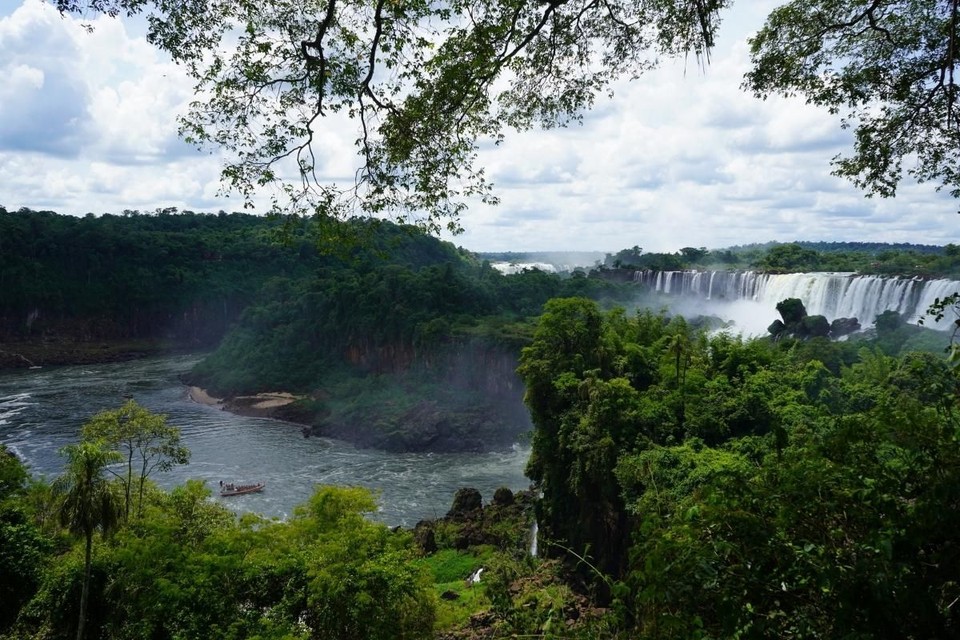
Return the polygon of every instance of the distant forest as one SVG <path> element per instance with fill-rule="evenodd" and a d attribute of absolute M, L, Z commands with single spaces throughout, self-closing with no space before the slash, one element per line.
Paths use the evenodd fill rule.
<path fill-rule="evenodd" d="M 311 395 L 283 416 L 363 445 L 397 449 L 478 449 L 511 444 L 530 424 L 522 405 L 522 388 L 514 373 L 520 348 L 531 339 L 534 319 L 550 297 L 580 296 L 615 302 L 635 292 L 603 278 L 561 277 L 535 270 L 507 277 L 472 254 L 411 228 L 359 219 L 334 229 L 317 224 L 234 213 L 213 215 L 163 210 L 153 215 L 135 214 L 76 217 L 24 210 L 0 213 L 0 291 L 0 367 L 102 360 L 101 346 L 112 341 L 151 340 L 148 353 L 168 349 L 199 351 L 215 349 L 187 378 L 223 398 L 276 389 Z M 332 233 L 337 239 L 336 251 L 320 251 Z M 77 343 L 90 346 L 76 357 Z"/>
<path fill-rule="evenodd" d="M 685 247 L 674 253 L 644 253 L 641 247 L 635 246 L 606 256 L 602 267 L 609 269 L 639 269 L 662 270 L 700 269 L 749 269 L 775 273 L 828 271 L 835 272 L 855 272 L 867 274 L 957 278 L 960 274 L 960 246 L 949 244 L 943 247 L 927 245 L 844 242 L 794 242 L 741 245 L 724 249 Z"/>
<path fill-rule="evenodd" d="M 795 244 L 807 249 L 811 249 L 820 252 L 846 252 L 875 254 L 885 251 L 894 251 L 937 254 L 942 255 L 945 251 L 945 246 L 923 244 L 907 243 L 857 242 L 846 242 L 802 241 L 798 240 L 788 243 L 769 242 L 765 243 L 753 243 L 731 246 L 726 249 L 736 252 L 743 252 L 757 249 L 766 250 L 781 244 Z"/>
<path fill-rule="evenodd" d="M 685 247 L 674 253 L 645 253 L 639 245 L 613 253 L 515 252 L 476 254 L 395 225 L 356 222 L 333 227 L 240 213 L 205 214 L 166 208 L 148 214 L 135 211 L 79 217 L 26 209 L 10 211 L 0 207 L 0 340 L 45 338 L 76 341 L 160 339 L 189 348 L 213 348 L 254 301 L 267 302 L 286 289 L 343 290 L 336 296 L 352 310 L 334 325 L 313 325 L 322 334 L 343 330 L 355 335 L 358 326 L 369 326 L 369 335 L 419 336 L 448 334 L 450 328 L 469 326 L 477 316 L 499 316 L 503 324 L 535 316 L 546 299 L 560 295 L 617 296 L 609 283 L 630 278 L 615 271 L 639 269 L 670 270 L 697 268 L 753 269 L 773 272 L 838 271 L 931 277 L 960 277 L 960 246 L 838 242 L 805 242 L 741 246 L 715 250 Z M 491 260 L 589 265 L 591 259 L 600 264 L 572 281 L 532 270 L 507 278 L 485 266 Z M 382 287 L 412 300 L 439 286 L 426 305 L 415 312 L 394 313 L 409 306 L 410 302 L 372 303 L 363 294 L 345 293 L 352 287 L 373 292 Z M 371 318 L 358 320 L 360 309 L 370 309 Z"/>

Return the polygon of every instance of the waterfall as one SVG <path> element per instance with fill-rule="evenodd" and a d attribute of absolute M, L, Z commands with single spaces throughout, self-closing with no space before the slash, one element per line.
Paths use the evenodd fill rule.
<path fill-rule="evenodd" d="M 530 536 L 529 553 L 531 557 L 537 557 L 538 553 L 538 522 L 535 518 L 530 529 Z"/>
<path fill-rule="evenodd" d="M 889 310 L 896 311 L 909 323 L 916 324 L 935 300 L 960 291 L 960 281 L 955 280 L 820 272 L 785 274 L 769 274 L 750 271 L 637 271 L 633 281 L 648 286 L 657 292 L 676 297 L 727 302 L 754 301 L 770 309 L 773 318 L 775 305 L 786 298 L 800 298 L 810 315 L 822 315 L 831 320 L 839 318 L 857 318 L 864 327 L 872 325 L 877 315 Z M 926 326 L 943 330 L 953 329 L 952 322 L 933 323 L 928 321 Z"/>

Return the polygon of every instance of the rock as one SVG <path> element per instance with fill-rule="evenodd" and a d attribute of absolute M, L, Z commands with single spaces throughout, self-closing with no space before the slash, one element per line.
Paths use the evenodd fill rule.
<path fill-rule="evenodd" d="M 455 519 L 468 519 L 478 514 L 482 509 L 482 497 L 479 491 L 473 488 L 461 488 L 456 492 L 452 506 L 447 515 L 448 518 Z"/>
<path fill-rule="evenodd" d="M 500 487 L 495 492 L 493 498 L 493 504 L 499 506 L 509 506 L 515 503 L 515 498 L 513 493 L 508 487 Z"/>
<path fill-rule="evenodd" d="M 775 337 L 779 337 L 786 332 L 786 327 L 782 321 L 778 319 L 773 322 L 768 328 L 768 332 Z"/>
<path fill-rule="evenodd" d="M 830 325 L 830 336 L 835 338 L 853 333 L 860 330 L 861 326 L 857 318 L 836 318 Z"/>
<path fill-rule="evenodd" d="M 434 531 L 433 522 L 423 520 L 418 522 L 413 531 L 414 540 L 417 545 L 424 553 L 429 554 L 435 553 L 438 548 Z"/>
<path fill-rule="evenodd" d="M 807 316 L 807 312 L 801 300 L 797 298 L 789 298 L 780 302 L 776 305 L 776 309 L 780 314 L 786 327 L 790 328 L 801 323 Z"/>
<path fill-rule="evenodd" d="M 805 316 L 801 323 L 802 330 L 797 333 L 806 337 L 827 337 L 830 333 L 830 324 L 826 317 L 821 315 Z"/>
<path fill-rule="evenodd" d="M 451 590 L 447 590 L 440 594 L 440 598 L 449 601 L 456 600 L 460 598 L 459 594 Z"/>

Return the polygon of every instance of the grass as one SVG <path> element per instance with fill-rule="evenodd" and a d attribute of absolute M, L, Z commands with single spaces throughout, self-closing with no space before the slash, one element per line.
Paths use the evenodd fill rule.
<path fill-rule="evenodd" d="M 469 585 L 466 580 L 479 568 L 485 565 L 493 553 L 492 548 L 479 547 L 470 552 L 458 551 L 454 549 L 444 549 L 419 561 L 428 568 L 433 577 L 435 593 L 437 597 L 436 624 L 435 629 L 441 631 L 465 625 L 473 614 L 489 609 L 491 603 L 486 594 L 486 588 L 482 581 L 478 584 Z M 440 596 L 447 592 L 452 592 L 459 596 L 455 599 L 445 599 Z"/>

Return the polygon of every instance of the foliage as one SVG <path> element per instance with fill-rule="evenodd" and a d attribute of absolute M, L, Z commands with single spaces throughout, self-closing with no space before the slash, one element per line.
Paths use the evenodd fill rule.
<path fill-rule="evenodd" d="M 138 0 L 51 0 L 62 12 L 146 12 L 149 41 L 169 54 L 195 80 L 197 98 L 181 121 L 181 133 L 188 142 L 221 147 L 229 158 L 221 174 L 227 188 L 238 192 L 249 205 L 256 189 L 276 184 L 275 209 L 302 211 L 320 217 L 395 213 L 430 230 L 459 230 L 459 217 L 468 198 L 495 201 L 483 169 L 474 165 L 481 141 L 502 142 L 505 130 L 562 126 L 575 119 L 618 79 L 634 77 L 653 66 L 659 57 L 692 54 L 703 59 L 713 44 L 719 11 L 729 4 L 724 0 L 696 0 L 678 3 L 568 2 L 540 5 L 521 2 L 340 2 L 190 3 Z M 334 122 L 353 121 L 360 164 L 354 184 L 344 186 L 320 182 L 315 143 L 327 120 Z M 283 176 L 292 171 L 301 179 L 285 183 Z"/>
<path fill-rule="evenodd" d="M 413 560 L 410 537 L 364 519 L 363 513 L 377 509 L 373 496 L 363 489 L 322 487 L 288 522 L 272 522 L 253 516 L 240 519 L 210 498 L 210 490 L 195 481 L 168 493 L 150 493 L 142 516 L 117 532 L 109 546 L 97 546 L 90 592 L 92 630 L 101 638 L 123 640 L 165 637 L 239 639 L 244 638 L 425 638 L 432 628 L 434 605 L 427 578 Z M 51 558 L 50 568 L 40 573 L 40 586 L 21 612 L 13 633 L 18 637 L 63 637 L 70 629 L 70 620 L 60 614 L 84 577 L 75 553 Z"/>
<path fill-rule="evenodd" d="M 117 473 L 108 468 L 121 482 L 124 492 L 124 515 L 129 518 L 133 499 L 132 492 L 136 486 L 136 503 L 137 515 L 141 514 L 145 484 L 152 473 L 169 471 L 175 465 L 189 462 L 190 451 L 180 443 L 180 432 L 178 428 L 168 425 L 165 416 L 152 413 L 131 399 L 118 409 L 101 412 L 92 417 L 83 427 L 82 434 L 85 440 L 102 441 L 108 446 L 118 449 L 125 464 L 124 473 Z M 135 462 L 138 467 L 136 476 L 134 470 Z"/>
<path fill-rule="evenodd" d="M 16 455 L 7 449 L 4 445 L 0 445 L 0 502 L 11 496 L 15 496 L 24 490 L 28 477 L 27 471 Z"/>
<path fill-rule="evenodd" d="M 816 251 L 802 247 L 795 243 L 772 246 L 763 258 L 756 265 L 767 271 L 780 272 L 815 271 L 819 261 L 819 256 Z"/>
<path fill-rule="evenodd" d="M 856 0 L 793 0 L 771 12 L 764 27 L 750 40 L 753 66 L 746 79 L 746 86 L 760 96 L 775 94 L 798 95 L 843 116 L 842 124 L 855 130 L 854 154 L 835 160 L 835 174 L 851 179 L 871 195 L 893 196 L 902 178 L 904 161 L 909 162 L 907 173 L 919 181 L 936 181 L 955 197 L 960 196 L 960 143 L 954 71 L 957 62 L 958 6 L 946 1 L 898 0 L 863 2 Z"/>
<path fill-rule="evenodd" d="M 578 567 L 622 613 L 621 627 L 640 637 L 884 637 L 891 628 L 904 637 L 947 637 L 958 623 L 950 604 L 960 593 L 946 568 L 957 561 L 951 532 L 956 526 L 958 433 L 957 374 L 944 360 L 930 353 L 890 357 L 863 345 L 822 340 L 768 342 L 697 334 L 683 323 L 647 314 L 602 313 L 589 300 L 551 300 L 520 365 L 535 426 L 529 472 L 543 494 L 538 513 L 546 550 Z"/>
<path fill-rule="evenodd" d="M 229 394 L 277 389 L 306 390 L 322 381 L 329 373 L 340 374 L 343 369 L 385 373 L 404 371 L 423 360 L 444 360 L 444 351 L 456 352 L 469 343 L 513 353 L 529 339 L 524 321 L 538 314 L 544 302 L 553 295 L 626 296 L 627 291 L 596 279 L 568 279 L 534 270 L 506 277 L 485 264 L 477 266 L 456 257 L 409 267 L 395 262 L 337 265 L 310 278 L 273 280 L 263 289 L 258 301 L 245 311 L 238 324 L 215 353 L 197 367 L 195 378 L 218 393 Z M 417 240 L 429 246 L 437 241 L 425 237 Z"/>
<path fill-rule="evenodd" d="M 0 444 L 0 600 L 4 605 L 0 610 L 0 637 L 12 625 L 20 608 L 31 598 L 38 588 L 44 566 L 53 546 L 53 541 L 41 531 L 32 518 L 29 506 L 25 502 L 26 486 L 28 475 L 22 463 L 4 447 Z"/>
<path fill-rule="evenodd" d="M 926 314 L 931 316 L 934 322 L 939 322 L 949 315 L 952 316 L 952 321 L 953 327 L 951 333 L 950 344 L 947 349 L 949 361 L 955 366 L 960 362 L 960 344 L 957 339 L 960 329 L 960 292 L 956 292 L 941 299 L 937 298 Z M 920 323 L 924 324 L 924 318 L 921 318 Z"/>
<path fill-rule="evenodd" d="M 274 1 L 256 4 L 170 2 L 163 0 L 49 0 L 63 12 L 147 13 L 148 41 L 171 55 L 195 81 L 197 98 L 181 121 L 181 133 L 188 142 L 221 147 L 228 158 L 222 172 L 225 189 L 238 192 L 249 206 L 256 190 L 275 184 L 274 209 L 309 213 L 321 220 L 358 214 L 392 214 L 430 230 L 459 230 L 466 199 L 496 200 L 482 167 L 475 166 L 481 141 L 502 142 L 507 129 L 562 126 L 577 119 L 620 78 L 637 77 L 664 57 L 693 54 L 705 62 L 727 0 L 637 3 L 562 2 L 533 5 L 520 2 L 372 2 Z M 948 1 L 898 0 L 793 0 L 772 10 L 763 28 L 750 40 L 753 66 L 743 84 L 758 96 L 798 95 L 843 117 L 841 125 L 855 129 L 853 155 L 835 160 L 836 173 L 880 196 L 893 196 L 909 161 L 908 173 L 920 181 L 935 181 L 960 196 L 955 71 L 957 56 L 957 6 Z M 314 149 L 324 121 L 349 121 L 355 126 L 359 165 L 353 185 L 323 183 Z"/>
<path fill-rule="evenodd" d="M 127 211 L 123 214 L 78 217 L 25 209 L 10 212 L 0 207 L 0 322 L 0 337 L 13 340 L 42 337 L 57 337 L 80 341 L 134 339 L 170 340 L 196 348 L 214 345 L 267 279 L 281 275 L 307 274 L 323 264 L 312 244 L 294 235 L 286 246 L 276 241 L 283 222 L 245 214 L 198 214 L 188 211 L 162 210 L 153 215 Z"/>
<path fill-rule="evenodd" d="M 709 250 L 686 247 L 674 253 L 643 253 L 638 246 L 607 255 L 600 273 L 606 268 L 616 268 L 667 271 L 690 269 L 752 269 L 775 273 L 827 271 L 885 275 L 960 278 L 960 252 L 954 244 L 943 246 L 854 242 L 798 242 L 756 244 Z"/>
<path fill-rule="evenodd" d="M 460 550 L 450 548 L 446 548 L 438 551 L 422 561 L 430 570 L 435 583 L 442 585 L 458 582 L 464 582 L 466 578 L 473 574 L 482 564 L 483 560 L 480 556 Z"/>
<path fill-rule="evenodd" d="M 311 395 L 287 414 L 315 426 L 317 432 L 361 444 L 396 450 L 428 447 L 472 449 L 512 444 L 529 424 L 521 401 L 522 389 L 513 372 L 519 350 L 532 336 L 532 319 L 552 295 L 580 295 L 606 299 L 623 299 L 633 294 L 630 288 L 596 278 L 563 277 L 533 269 L 509 276 L 459 254 L 445 253 L 449 246 L 426 236 L 411 235 L 397 246 L 422 257 L 408 264 L 393 256 L 369 262 L 334 263 L 309 278 L 270 280 L 217 350 L 195 367 L 186 380 L 222 397 L 256 392 L 282 390 Z"/>
<path fill-rule="evenodd" d="M 62 448 L 62 452 L 67 458 L 67 470 L 54 482 L 54 491 L 59 497 L 59 511 L 60 523 L 72 533 L 83 536 L 85 544 L 84 569 L 79 609 L 79 618 L 76 635 L 77 640 L 83 640 L 84 636 L 91 579 L 93 534 L 99 530 L 104 537 L 110 534 L 118 525 L 121 515 L 121 505 L 118 497 L 103 475 L 107 465 L 120 459 L 120 455 L 107 449 L 102 441 L 86 441 Z"/>
<path fill-rule="evenodd" d="M 634 550 L 636 567 L 629 575 L 642 630 L 659 637 L 688 637 L 705 631 L 712 637 L 879 637 L 891 628 L 908 637 L 948 636 L 955 621 L 943 599 L 956 590 L 951 578 L 923 559 L 954 557 L 955 549 L 941 537 L 957 518 L 953 510 L 942 502 L 946 486 L 958 481 L 951 472 L 946 478 L 931 467 L 958 454 L 953 437 L 933 411 L 922 417 L 912 408 L 907 422 L 877 419 L 892 406 L 886 405 L 867 415 L 833 418 L 819 432 L 795 433 L 782 455 L 767 455 L 759 467 L 735 450 L 723 454 L 733 465 L 704 461 L 695 488 L 687 486 L 667 501 L 670 512 L 643 510 L 642 501 L 664 497 L 645 494 L 635 506 L 647 515 Z M 915 445 L 919 430 L 926 445 Z M 664 463 L 652 460 L 656 474 Z"/>

